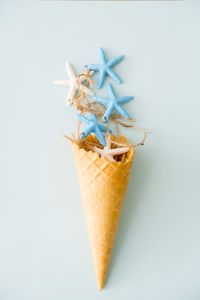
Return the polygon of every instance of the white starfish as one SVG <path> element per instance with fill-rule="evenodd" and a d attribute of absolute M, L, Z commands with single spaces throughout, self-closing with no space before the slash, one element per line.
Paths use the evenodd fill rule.
<path fill-rule="evenodd" d="M 69 76 L 69 80 L 58 80 L 54 81 L 54 84 L 58 86 L 68 86 L 70 87 L 67 99 L 68 104 L 72 104 L 71 103 L 72 98 L 75 96 L 77 90 L 80 91 L 81 91 L 90 96 L 93 96 L 94 94 L 89 88 L 82 84 L 82 82 L 86 80 L 85 77 L 85 76 L 80 77 L 76 77 L 75 73 L 72 67 L 69 62 L 66 62 L 66 69 Z M 89 75 L 91 75 L 94 73 L 91 71 L 90 70 Z M 86 74 L 86 69 L 83 74 L 87 75 Z"/>
<path fill-rule="evenodd" d="M 113 156 L 125 153 L 129 151 L 129 147 L 123 147 L 119 148 L 111 149 L 111 145 L 112 141 L 111 140 L 110 135 L 111 134 L 107 133 L 105 138 L 106 142 L 106 146 L 102 149 L 99 148 L 95 146 L 92 147 L 92 150 L 99 153 L 101 156 L 106 158 L 110 161 L 112 162 L 116 162 L 116 161 L 113 157 Z"/>

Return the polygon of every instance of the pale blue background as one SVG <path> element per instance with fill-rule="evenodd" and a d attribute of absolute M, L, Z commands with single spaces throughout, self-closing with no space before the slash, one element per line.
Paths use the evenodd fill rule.
<path fill-rule="evenodd" d="M 80 300 L 108 299 L 163 300 L 200 300 L 200 199 L 199 195 L 200 165 L 200 144 L 199 140 L 200 120 L 200 1 L 103 3 L 93 2 L 63 2 L 39 1 L 23 3 L 0 1 L 0 126 L 1 130 L 0 163 L 0 300 Z M 81 204 L 79 188 L 70 145 L 58 136 L 60 132 L 71 134 L 75 129 L 75 112 L 65 104 L 67 89 L 55 87 L 51 82 L 55 79 L 67 79 L 64 61 L 69 60 L 79 73 L 85 63 L 98 62 L 99 58 L 98 46 L 103 46 L 110 57 L 124 53 L 126 58 L 115 68 L 125 82 L 123 86 L 113 85 L 121 95 L 133 94 L 136 100 L 125 106 L 135 119 L 135 124 L 151 132 L 144 147 L 137 150 L 133 170 L 116 241 L 105 290 L 98 293 L 90 252 Z M 133 142 L 139 138 L 132 130 L 123 131 Z"/>

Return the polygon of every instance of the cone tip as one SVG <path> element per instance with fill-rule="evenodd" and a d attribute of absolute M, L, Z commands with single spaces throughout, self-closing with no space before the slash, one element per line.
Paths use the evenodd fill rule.
<path fill-rule="evenodd" d="M 98 288 L 100 292 L 103 288 L 104 286 L 105 279 L 101 278 L 103 279 L 98 279 L 97 282 Z"/>
<path fill-rule="evenodd" d="M 98 288 L 100 292 L 102 290 L 104 285 L 102 281 L 101 283 L 98 283 Z"/>

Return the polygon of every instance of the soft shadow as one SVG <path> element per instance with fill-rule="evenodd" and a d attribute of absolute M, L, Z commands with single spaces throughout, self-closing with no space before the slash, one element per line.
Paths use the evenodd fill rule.
<path fill-rule="evenodd" d="M 120 252 L 124 244 L 129 242 L 131 233 L 131 228 L 132 228 L 131 224 L 134 220 L 134 216 L 137 215 L 137 208 L 140 202 L 143 198 L 143 192 L 145 191 L 145 187 L 150 177 L 151 162 L 151 158 L 149 154 L 144 151 L 137 151 L 135 157 L 133 164 L 128 188 L 120 220 L 116 238 L 112 255 L 108 272 L 107 279 L 107 283 L 111 277 L 112 272 L 114 272 L 115 266 L 120 256 Z"/>

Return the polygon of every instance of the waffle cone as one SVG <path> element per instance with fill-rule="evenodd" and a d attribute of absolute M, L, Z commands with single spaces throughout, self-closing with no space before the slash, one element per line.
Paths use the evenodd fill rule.
<path fill-rule="evenodd" d="M 74 141 L 72 145 L 75 162 L 79 180 L 84 211 L 93 259 L 97 280 L 98 287 L 101 291 L 104 285 L 114 242 L 123 204 L 129 180 L 129 176 L 135 151 L 131 147 L 124 162 L 111 162 L 103 157 L 99 157 L 98 153 L 93 152 L 88 150 L 87 147 L 81 147 Z M 97 143 L 96 137 L 90 135 L 85 139 L 88 141 Z M 126 141 L 125 137 L 120 137 L 120 141 Z M 111 139 L 116 139 L 113 135 Z"/>

